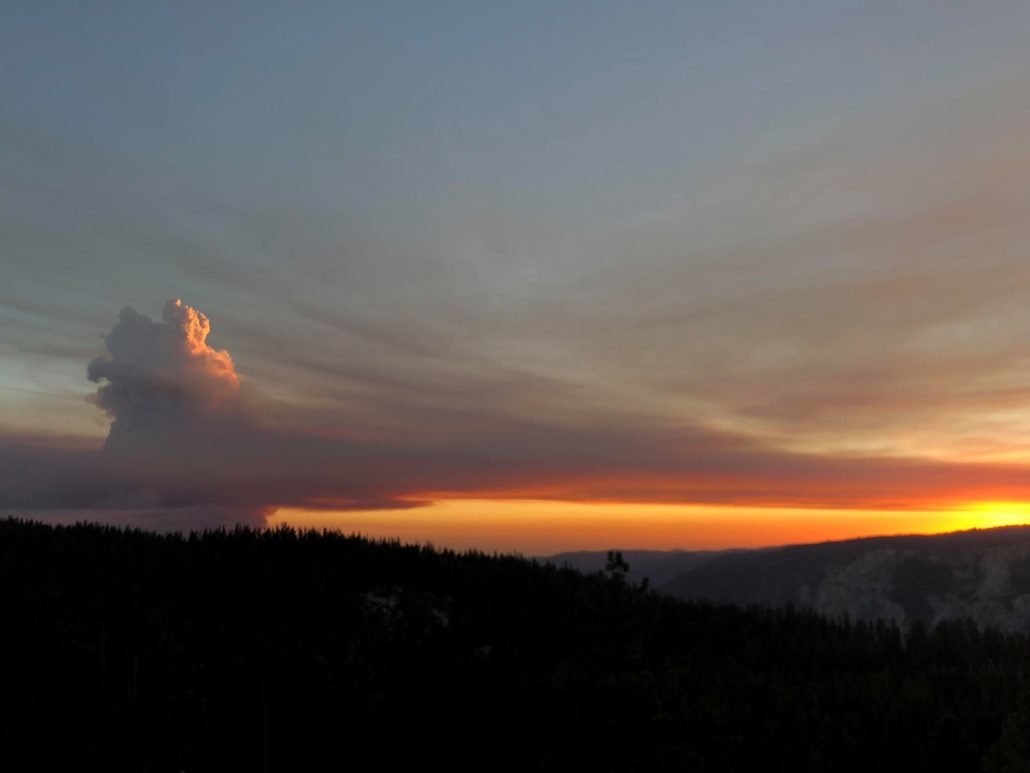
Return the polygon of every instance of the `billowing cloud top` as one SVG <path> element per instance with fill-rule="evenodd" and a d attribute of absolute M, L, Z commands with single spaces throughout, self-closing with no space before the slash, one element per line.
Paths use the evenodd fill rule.
<path fill-rule="evenodd" d="M 96 392 L 96 403 L 113 418 L 108 443 L 113 444 L 144 434 L 182 428 L 184 422 L 189 422 L 224 407 L 237 397 L 239 381 L 229 352 L 212 348 L 206 341 L 212 326 L 204 314 L 176 299 L 165 303 L 160 323 L 127 307 L 120 312 L 118 322 L 104 340 L 110 356 L 96 358 L 88 366 L 88 377 L 93 382 L 107 381 Z"/>

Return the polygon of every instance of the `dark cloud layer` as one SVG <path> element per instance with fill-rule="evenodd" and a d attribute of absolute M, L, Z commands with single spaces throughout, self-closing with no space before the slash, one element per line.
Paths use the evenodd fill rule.
<path fill-rule="evenodd" d="M 361 438 L 315 425 L 270 425 L 259 420 L 259 411 L 240 398 L 238 377 L 229 354 L 207 345 L 210 323 L 204 315 L 176 300 L 166 305 L 160 322 L 125 308 L 106 340 L 109 355 L 89 363 L 89 378 L 101 382 L 94 401 L 113 418 L 108 440 L 103 450 L 51 447 L 10 440 L 0 445 L 0 506 L 16 512 L 33 512 L 62 521 L 75 516 L 159 528 L 193 528 L 241 522 L 260 525 L 279 506 L 343 509 L 411 508 L 442 497 L 516 497 L 587 501 L 623 501 L 827 507 L 921 508 L 974 499 L 1030 499 L 1030 476 L 1022 466 L 960 465 L 901 459 L 820 457 L 777 450 L 740 435 L 684 425 L 671 426 L 630 416 L 609 415 L 603 425 L 568 416 L 565 421 L 541 422 L 470 413 L 452 413 L 450 426 L 429 423 L 423 431 Z"/>

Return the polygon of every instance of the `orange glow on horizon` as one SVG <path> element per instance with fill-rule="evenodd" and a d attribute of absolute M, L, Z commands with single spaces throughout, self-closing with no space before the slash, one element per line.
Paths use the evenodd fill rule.
<path fill-rule="evenodd" d="M 590 503 L 538 500 L 453 499 L 439 501 L 425 507 L 404 510 L 334 511 L 282 508 L 270 520 L 270 525 L 285 524 L 307 528 L 329 528 L 376 538 L 396 538 L 409 543 L 431 543 L 440 547 L 546 555 L 564 551 L 621 549 L 692 550 L 761 547 L 895 534 L 932 533 L 1030 523 L 1030 503 L 1010 502 L 977 503 L 945 510 L 820 509 L 625 503 Z"/>

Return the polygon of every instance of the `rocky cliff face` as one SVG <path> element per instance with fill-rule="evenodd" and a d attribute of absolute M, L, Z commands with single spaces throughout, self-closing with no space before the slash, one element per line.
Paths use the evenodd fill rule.
<path fill-rule="evenodd" d="M 943 620 L 966 617 L 1008 631 L 1030 631 L 1030 527 L 1023 526 L 931 536 L 887 537 L 729 553 L 689 568 L 661 586 L 662 591 L 684 598 L 697 598 L 736 603 L 809 608 L 830 616 L 867 620 L 887 618 L 906 626 L 917 620 L 930 624 Z"/>

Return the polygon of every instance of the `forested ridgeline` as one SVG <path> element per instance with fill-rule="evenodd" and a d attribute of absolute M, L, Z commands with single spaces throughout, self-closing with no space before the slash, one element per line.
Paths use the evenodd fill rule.
<path fill-rule="evenodd" d="M 903 634 L 893 624 L 836 622 L 806 613 L 690 603 L 657 595 L 625 582 L 617 571 L 589 576 L 516 557 L 454 552 L 313 532 L 240 530 L 179 537 L 93 526 L 52 527 L 0 520 L 0 646 L 4 718 L 2 754 L 9 770 L 403 770 L 440 763 L 448 769 L 729 771 L 760 770 L 1030 770 L 1030 641 L 957 622 Z"/>

